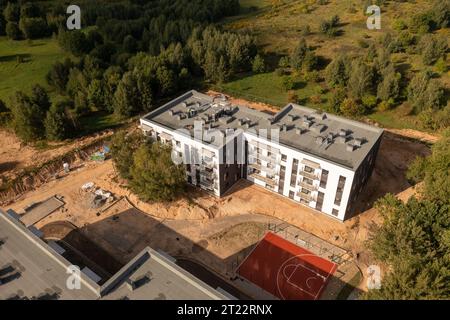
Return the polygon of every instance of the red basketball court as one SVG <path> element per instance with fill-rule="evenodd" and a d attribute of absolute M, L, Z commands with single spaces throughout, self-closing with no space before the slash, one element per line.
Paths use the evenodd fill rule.
<path fill-rule="evenodd" d="M 238 268 L 237 273 L 242 277 L 255 284 L 277 297 L 283 300 L 315 300 L 319 299 L 328 282 L 330 277 L 337 270 L 337 265 L 306 250 L 270 232 L 265 236 L 251 253 Z"/>

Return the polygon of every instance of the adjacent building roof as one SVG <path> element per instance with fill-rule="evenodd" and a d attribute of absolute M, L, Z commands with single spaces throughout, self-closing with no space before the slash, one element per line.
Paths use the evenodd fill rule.
<path fill-rule="evenodd" d="M 195 91 L 190 91 L 143 117 L 142 119 L 156 123 L 166 127 L 171 130 L 186 129 L 193 136 L 194 123 L 201 120 L 204 124 L 204 130 L 219 130 L 224 133 L 228 129 L 241 129 L 247 132 L 257 132 L 261 137 L 261 128 L 266 132 L 269 140 L 273 129 L 279 133 L 279 144 L 292 148 L 355 170 L 381 137 L 383 130 L 366 124 L 326 113 L 320 113 L 316 110 L 290 103 L 275 115 L 246 107 L 233 105 L 223 96 L 212 97 Z"/>
<path fill-rule="evenodd" d="M 88 273 L 81 273 L 81 289 L 70 290 L 66 283 L 69 276 L 67 270 L 71 263 L 59 254 L 54 246 L 49 245 L 28 229 L 13 215 L 7 214 L 0 210 L 0 300 L 9 299 L 81 299 L 85 300 L 98 299 L 199 299 L 225 299 L 229 298 L 206 284 L 177 265 L 170 258 L 148 247 L 144 249 L 133 259 L 101 286 L 94 281 L 92 272 Z"/>

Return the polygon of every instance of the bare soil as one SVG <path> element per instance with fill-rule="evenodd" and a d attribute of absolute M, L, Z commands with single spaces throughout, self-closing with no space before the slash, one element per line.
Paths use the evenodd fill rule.
<path fill-rule="evenodd" d="M 13 179 L 16 174 L 27 167 L 36 167 L 56 157 L 67 153 L 70 151 L 87 145 L 97 139 L 102 137 L 106 137 L 112 135 L 113 131 L 109 130 L 92 135 L 87 136 L 77 140 L 69 142 L 55 143 L 49 143 L 48 147 L 42 150 L 33 146 L 24 144 L 20 141 L 14 133 L 0 128 L 0 175 L 2 175 L 8 179 Z"/>

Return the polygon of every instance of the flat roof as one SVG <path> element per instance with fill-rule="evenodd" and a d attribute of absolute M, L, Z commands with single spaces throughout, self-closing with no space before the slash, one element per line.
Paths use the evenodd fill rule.
<path fill-rule="evenodd" d="M 106 282 L 101 287 L 82 272 L 81 276 L 82 280 L 81 289 L 73 290 L 67 289 L 66 282 L 68 278 L 67 268 L 72 264 L 56 252 L 53 248 L 30 231 L 18 220 L 0 210 L 0 300 L 9 299 L 34 299 L 38 298 L 47 299 L 89 300 L 98 299 L 136 299 L 140 300 L 159 299 L 169 299 L 173 300 L 182 299 L 202 300 L 213 299 L 229 299 L 227 297 L 183 269 L 162 254 L 148 247 L 146 248 Z M 134 288 L 130 287 L 130 283 L 135 283 Z"/>
<path fill-rule="evenodd" d="M 164 126 L 172 130 L 183 129 L 188 130 L 193 135 L 194 122 L 204 120 L 206 125 L 210 124 L 212 130 L 219 130 L 223 132 L 227 129 L 241 129 L 245 131 L 265 129 L 270 140 L 270 129 L 279 129 L 279 140 L 280 144 L 295 150 L 301 151 L 346 167 L 355 170 L 380 138 L 383 133 L 382 129 L 356 121 L 325 113 L 320 113 L 316 110 L 295 104 L 289 104 L 274 115 L 242 106 L 233 105 L 223 96 L 212 97 L 192 90 L 146 115 L 142 119 Z M 214 115 L 221 110 L 229 110 L 215 121 Z M 188 117 L 188 111 L 193 111 L 196 116 Z M 344 138 L 339 136 L 345 132 Z"/>
<path fill-rule="evenodd" d="M 41 299 L 64 299 L 68 300 L 89 299 L 96 299 L 98 296 L 94 289 L 82 284 L 80 290 L 69 290 L 65 284 L 69 275 L 66 272 L 70 263 L 60 256 L 53 253 L 51 248 L 46 247 L 46 243 L 33 234 L 18 221 L 4 213 L 0 210 L 0 278 L 3 281 L 0 284 L 0 301 L 11 298 L 16 299 L 22 298 L 31 299 L 43 298 Z M 3 283 L 6 279 L 7 283 Z"/>

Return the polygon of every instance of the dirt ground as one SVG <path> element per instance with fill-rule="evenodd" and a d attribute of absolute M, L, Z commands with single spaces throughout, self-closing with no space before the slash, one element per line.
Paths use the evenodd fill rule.
<path fill-rule="evenodd" d="M 97 138 L 104 137 L 111 135 L 113 132 L 109 130 L 82 138 L 72 142 L 66 143 L 50 143 L 47 149 L 41 150 L 32 146 L 23 144 L 14 133 L 1 129 L 0 130 L 0 174 L 9 179 L 12 179 L 16 173 L 25 168 L 38 166 L 60 155 L 62 155 L 72 150 L 88 144 Z"/>
<path fill-rule="evenodd" d="M 66 176 L 50 182 L 20 198 L 11 207 L 19 212 L 30 203 L 38 202 L 57 194 L 61 195 L 66 204 L 63 209 L 53 213 L 38 223 L 37 228 L 58 221 L 68 221 L 78 227 L 86 236 L 122 262 L 126 262 L 147 245 L 162 249 L 175 256 L 194 256 L 216 270 L 221 270 L 222 274 L 229 274 L 247 251 L 262 235 L 267 228 L 267 224 L 286 222 L 315 235 L 333 244 L 346 249 L 359 256 L 356 261 L 363 272 L 372 262 L 363 243 L 368 237 L 370 224 L 380 222 L 380 217 L 372 206 L 374 201 L 386 193 L 390 192 L 405 200 L 414 193 L 414 188 L 406 181 L 405 171 L 409 163 L 418 155 L 426 156 L 430 152 L 427 145 L 387 132 L 382 141 L 374 172 L 358 202 L 359 214 L 344 223 L 335 220 L 292 201 L 243 180 L 237 183 L 225 197 L 218 199 L 193 188 L 189 193 L 190 199 L 184 198 L 169 204 L 155 203 L 145 203 L 136 198 L 117 177 L 111 160 L 101 163 L 90 162 L 79 164 L 78 168 Z M 117 202 L 109 209 L 93 209 L 89 206 L 86 193 L 80 187 L 87 182 L 94 182 L 95 185 L 113 193 Z M 364 281 L 360 287 L 364 289 Z"/>

